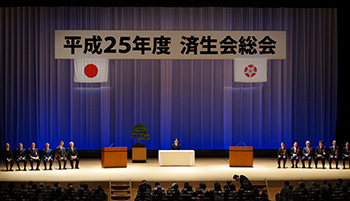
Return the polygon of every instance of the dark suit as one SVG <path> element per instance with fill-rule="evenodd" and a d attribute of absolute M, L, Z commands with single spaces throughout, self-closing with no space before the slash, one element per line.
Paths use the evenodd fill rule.
<path fill-rule="evenodd" d="M 23 148 L 21 149 L 17 149 L 16 152 L 16 163 L 19 170 L 20 170 L 20 168 L 19 163 L 23 162 L 24 164 L 24 170 L 26 170 L 27 157 L 27 153 L 25 149 Z"/>
<path fill-rule="evenodd" d="M 302 151 L 302 160 L 301 158 L 302 162 L 303 168 L 305 168 L 305 160 L 309 161 L 308 162 L 309 168 L 311 168 L 311 163 L 312 159 L 313 149 L 310 147 L 304 147 Z"/>
<path fill-rule="evenodd" d="M 66 159 L 67 161 L 66 154 L 66 149 L 64 147 L 60 147 L 60 146 L 56 148 L 56 160 L 58 161 L 59 165 L 59 169 L 61 169 L 61 163 L 62 161 L 64 165 L 63 169 L 66 169 Z"/>
<path fill-rule="evenodd" d="M 10 170 L 12 170 L 13 164 L 13 151 L 11 149 L 7 150 L 5 149 L 3 152 L 3 158 L 6 168 L 7 172 L 9 170 L 8 167 L 9 163 L 10 165 Z M 11 161 L 8 161 L 9 160 Z"/>
<path fill-rule="evenodd" d="M 333 160 L 334 160 L 336 164 L 336 168 L 338 168 L 339 151 L 339 147 L 337 146 L 333 147 L 335 146 L 333 146 L 329 148 L 329 168 L 332 168 L 332 164 L 331 166 Z"/>
<path fill-rule="evenodd" d="M 37 166 L 36 169 L 39 170 L 40 163 L 40 159 L 38 149 L 36 148 L 32 149 L 34 148 L 30 148 L 27 150 L 28 154 L 28 159 L 30 163 L 32 171 L 33 169 L 33 162 L 37 162 Z"/>
<path fill-rule="evenodd" d="M 67 147 L 68 158 L 70 162 L 72 170 L 74 166 L 73 165 L 73 161 L 75 160 L 76 162 L 75 168 L 78 168 L 79 163 L 78 152 L 76 148 L 74 146 L 73 148 L 69 147 L 68 149 Z M 76 156 L 76 159 L 71 158 L 73 157 L 71 156 Z"/>
<path fill-rule="evenodd" d="M 144 183 L 139 186 L 139 191 L 142 192 L 146 192 L 147 190 L 147 188 L 150 193 L 152 188 L 150 187 L 152 186 L 146 183 Z"/>
<path fill-rule="evenodd" d="M 224 190 L 227 191 L 225 190 L 236 191 L 236 188 L 234 184 L 228 184 L 224 186 Z"/>
<path fill-rule="evenodd" d="M 290 150 L 290 159 L 292 164 L 292 168 L 294 168 L 294 161 L 296 161 L 296 168 L 298 167 L 298 163 L 300 158 L 299 157 L 300 151 L 299 147 L 295 147 L 293 146 Z"/>
<path fill-rule="evenodd" d="M 176 145 L 174 144 L 171 145 L 171 150 L 181 150 L 181 145 L 179 144 Z"/>
<path fill-rule="evenodd" d="M 245 190 L 250 190 L 254 189 L 252 187 L 252 185 L 250 181 L 246 176 L 242 175 L 241 176 L 240 174 L 239 179 L 241 185 L 241 189 L 242 188 Z"/>
<path fill-rule="evenodd" d="M 323 147 L 318 146 L 315 150 L 315 155 L 314 159 L 315 163 L 315 167 L 317 168 L 318 162 L 320 159 L 322 162 L 322 167 L 325 168 L 325 163 L 327 152 L 327 151 L 326 147 L 322 146 Z M 321 155 L 320 157 L 317 155 Z"/>
<path fill-rule="evenodd" d="M 280 161 L 283 160 L 283 166 L 284 168 L 288 157 L 287 150 L 287 148 L 283 147 L 285 148 L 280 147 L 282 148 L 279 148 L 277 153 L 278 157 L 278 166 L 280 169 Z"/>
<path fill-rule="evenodd" d="M 46 164 L 48 161 L 50 165 L 49 169 L 50 168 L 51 171 L 53 162 L 54 156 L 54 154 L 52 150 L 53 149 L 45 149 L 42 151 L 42 155 L 45 171 L 47 168 Z"/>
<path fill-rule="evenodd" d="M 350 154 L 350 148 L 346 147 L 343 147 L 342 154 L 343 164 L 343 168 L 345 168 L 345 165 L 346 161 L 349 161 L 349 169 L 350 167 L 350 157 L 347 157 L 345 156 L 347 155 L 349 156 Z"/>

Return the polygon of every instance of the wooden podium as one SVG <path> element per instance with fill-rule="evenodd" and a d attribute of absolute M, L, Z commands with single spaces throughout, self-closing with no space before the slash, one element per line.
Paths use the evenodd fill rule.
<path fill-rule="evenodd" d="M 101 163 L 103 168 L 114 167 L 127 167 L 127 147 L 104 147 L 103 149 L 102 147 L 101 158 Z"/>
<path fill-rule="evenodd" d="M 252 167 L 253 165 L 253 147 L 244 147 L 230 146 L 229 149 L 229 163 L 230 167 Z"/>

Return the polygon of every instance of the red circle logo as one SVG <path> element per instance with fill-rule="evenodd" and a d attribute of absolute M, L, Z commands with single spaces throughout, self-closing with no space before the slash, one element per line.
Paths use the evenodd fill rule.
<path fill-rule="evenodd" d="M 250 64 L 244 68 L 244 73 L 246 77 L 251 78 L 255 76 L 257 72 L 257 67 L 252 64 Z"/>
<path fill-rule="evenodd" d="M 98 75 L 98 69 L 96 65 L 92 64 L 89 64 L 85 66 L 84 71 L 85 75 L 89 78 L 93 78 L 96 77 L 97 73 Z"/>

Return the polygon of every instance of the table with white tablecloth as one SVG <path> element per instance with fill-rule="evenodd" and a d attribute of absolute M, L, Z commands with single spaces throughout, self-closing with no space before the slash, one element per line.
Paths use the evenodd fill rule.
<path fill-rule="evenodd" d="M 159 150 L 158 157 L 158 161 L 160 166 L 194 166 L 195 164 L 195 151 L 193 150 Z"/>

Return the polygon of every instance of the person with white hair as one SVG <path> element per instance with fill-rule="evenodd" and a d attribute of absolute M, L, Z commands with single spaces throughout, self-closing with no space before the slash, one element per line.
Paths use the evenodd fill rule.
<path fill-rule="evenodd" d="M 50 149 L 50 144 L 48 143 L 45 144 L 45 149 L 43 149 L 42 154 L 43 162 L 44 166 L 44 170 L 47 170 L 47 164 L 45 163 L 49 163 L 49 170 L 52 170 L 52 166 L 54 158 L 54 153 L 52 149 Z"/>
<path fill-rule="evenodd" d="M 310 141 L 306 141 L 306 146 L 303 148 L 302 153 L 302 160 L 301 158 L 302 164 L 302 168 L 305 168 L 305 162 L 307 159 L 308 163 L 308 167 L 311 168 L 311 164 L 313 152 L 312 146 L 311 148 L 310 143 L 311 145 Z"/>
<path fill-rule="evenodd" d="M 74 143 L 71 141 L 69 144 L 69 148 L 67 148 L 68 158 L 70 162 L 71 168 L 74 169 L 74 160 L 75 162 L 75 169 L 79 169 L 79 161 L 78 152 L 76 148 L 74 147 Z"/>

